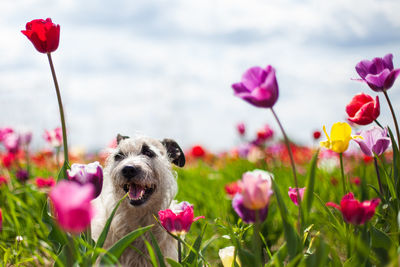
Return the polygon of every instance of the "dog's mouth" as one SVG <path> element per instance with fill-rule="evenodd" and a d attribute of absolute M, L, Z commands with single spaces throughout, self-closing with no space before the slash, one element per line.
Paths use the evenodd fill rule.
<path fill-rule="evenodd" d="M 128 183 L 123 185 L 123 189 L 127 194 L 128 192 L 128 197 L 130 201 L 130 204 L 134 206 L 138 206 L 143 204 L 148 200 L 155 190 L 155 185 L 149 185 L 151 186 L 132 183 Z"/>

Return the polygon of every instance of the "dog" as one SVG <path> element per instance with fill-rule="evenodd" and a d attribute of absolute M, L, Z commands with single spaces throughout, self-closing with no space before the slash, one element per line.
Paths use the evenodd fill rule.
<path fill-rule="evenodd" d="M 155 221 L 158 211 L 163 210 L 169 207 L 177 192 L 177 174 L 172 168 L 172 163 L 182 168 L 185 164 L 185 157 L 183 151 L 175 141 L 171 139 L 158 140 L 143 136 L 138 136 L 131 138 L 117 134 L 117 148 L 112 151 L 106 161 L 106 166 L 104 170 L 104 179 L 102 192 L 94 201 L 96 214 L 92 222 L 92 238 L 97 240 L 109 216 L 119 200 L 128 192 L 128 196 L 120 205 L 114 217 L 103 248 L 108 249 L 125 235 L 138 228 L 153 224 L 151 230 L 164 256 L 177 260 L 177 241 L 172 237 Z M 124 252 L 119 260 L 122 266 L 151 266 L 150 262 L 146 259 L 148 255 L 146 246 L 143 237 L 150 242 L 150 234 L 146 233 L 141 237 L 137 238 Z M 137 250 L 143 253 L 138 253 Z"/>

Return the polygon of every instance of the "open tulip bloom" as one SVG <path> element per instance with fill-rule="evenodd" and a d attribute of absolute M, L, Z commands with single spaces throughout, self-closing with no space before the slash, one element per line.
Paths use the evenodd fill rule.
<path fill-rule="evenodd" d="M 373 157 L 374 155 L 379 156 L 389 147 L 391 143 L 391 139 L 387 135 L 387 128 L 383 129 L 379 127 L 373 126 L 370 130 L 361 131 L 359 135 L 363 137 L 363 139 L 356 139 L 354 140 L 360 147 L 363 153 L 367 156 Z"/>
<path fill-rule="evenodd" d="M 350 192 L 343 197 L 340 203 L 340 207 L 338 204 L 330 202 L 326 203 L 326 206 L 330 206 L 335 208 L 339 210 L 342 214 L 345 221 L 352 224 L 357 225 L 361 225 L 368 221 L 372 218 L 375 213 L 375 208 L 380 204 L 380 199 L 378 198 L 371 200 L 364 201 L 360 203 L 359 201 L 355 199 L 353 193 Z"/>
<path fill-rule="evenodd" d="M 101 192 L 103 183 L 103 170 L 98 161 L 88 164 L 72 164 L 71 169 L 67 170 L 68 180 L 76 182 L 81 185 L 88 184 L 92 184 L 95 189 L 95 199 L 99 196 Z"/>
<path fill-rule="evenodd" d="M 372 60 L 363 60 L 356 65 L 356 71 L 360 76 L 362 81 L 368 84 L 371 89 L 378 92 L 383 91 L 389 89 L 393 86 L 394 82 L 400 74 L 400 69 L 394 69 L 393 64 L 393 54 L 388 54 L 381 58 L 375 58 Z"/>
<path fill-rule="evenodd" d="M 371 96 L 361 93 L 354 96 L 352 100 L 346 107 L 346 111 L 348 115 L 348 120 L 359 125 L 366 125 L 371 123 L 379 117 L 380 113 L 380 109 L 379 98 L 377 95 L 375 101 Z"/>
<path fill-rule="evenodd" d="M 270 108 L 274 105 L 277 100 L 279 95 L 279 91 L 277 82 L 275 74 L 275 70 L 272 66 L 268 65 L 265 69 L 257 66 L 249 69 L 243 74 L 241 82 L 233 84 L 232 87 L 236 95 L 254 106 L 266 108 Z"/>
<path fill-rule="evenodd" d="M 326 128 L 324 125 L 323 128 L 324 132 L 327 138 L 327 140 L 325 141 L 321 141 L 320 144 L 321 146 L 331 150 L 338 153 L 342 153 L 346 151 L 349 145 L 350 140 L 351 140 L 360 136 L 352 136 L 351 133 L 351 128 L 347 123 L 341 122 L 337 122 L 332 125 L 330 136 L 327 133 Z"/>

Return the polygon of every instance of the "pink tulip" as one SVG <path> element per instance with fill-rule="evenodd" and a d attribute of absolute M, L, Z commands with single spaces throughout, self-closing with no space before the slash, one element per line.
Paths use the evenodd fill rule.
<path fill-rule="evenodd" d="M 364 201 L 360 203 L 358 200 L 354 199 L 354 195 L 350 192 L 342 198 L 341 203 L 340 201 L 340 206 L 335 203 L 330 202 L 326 203 L 326 206 L 330 206 L 335 208 L 339 210 L 342 214 L 345 221 L 352 224 L 357 225 L 361 225 L 372 218 L 375 213 L 375 208 L 380 204 L 380 199 L 378 198 L 371 200 Z"/>
<path fill-rule="evenodd" d="M 294 188 L 289 187 L 289 189 L 288 194 L 290 198 L 295 205 L 298 205 L 298 199 L 297 190 L 298 189 Z M 306 188 L 305 187 L 303 188 L 299 188 L 298 190 L 300 195 L 300 200 L 302 200 L 304 196 L 304 192 Z"/>
<path fill-rule="evenodd" d="M 94 196 L 94 187 L 90 183 L 82 186 L 74 182 L 62 181 L 53 187 L 49 195 L 54 208 L 56 218 L 61 228 L 69 232 L 75 233 L 79 233 L 85 230 L 89 226 L 94 214 L 93 208 L 90 202 Z"/>
<path fill-rule="evenodd" d="M 263 208 L 268 205 L 270 197 L 273 192 L 271 188 L 272 186 L 272 175 L 266 171 L 258 170 L 253 171 L 244 173 L 242 179 L 241 183 L 243 200 L 243 205 L 247 208 L 253 210 L 258 210 Z"/>
<path fill-rule="evenodd" d="M 245 134 L 246 130 L 245 124 L 242 122 L 236 125 L 237 129 L 237 130 L 239 134 L 239 135 L 243 136 Z"/>
<path fill-rule="evenodd" d="M 191 224 L 199 219 L 204 218 L 204 216 L 201 216 L 194 218 L 193 206 L 187 202 L 183 202 L 179 203 L 174 203 L 171 205 L 171 209 L 162 210 L 158 212 L 159 218 L 162 225 L 167 231 L 175 235 L 184 235 L 190 230 Z"/>
<path fill-rule="evenodd" d="M 44 139 L 54 147 L 60 147 L 62 144 L 63 139 L 62 134 L 62 129 L 59 127 L 58 127 L 53 130 L 47 131 L 49 130 L 45 130 Z"/>

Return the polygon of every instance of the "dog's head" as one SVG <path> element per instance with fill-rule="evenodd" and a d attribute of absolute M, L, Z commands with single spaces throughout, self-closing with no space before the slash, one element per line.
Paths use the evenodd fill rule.
<path fill-rule="evenodd" d="M 147 137 L 140 137 L 130 138 L 126 136 L 117 135 L 117 140 L 118 146 L 107 160 L 107 167 L 113 187 L 114 194 L 120 198 L 128 192 L 129 202 L 133 207 L 168 205 L 170 201 L 174 198 L 177 188 L 174 172 L 171 167 L 171 163 L 183 168 L 185 161 L 185 157 L 183 152 L 177 143 L 171 139 L 165 139 L 161 141 Z"/>

